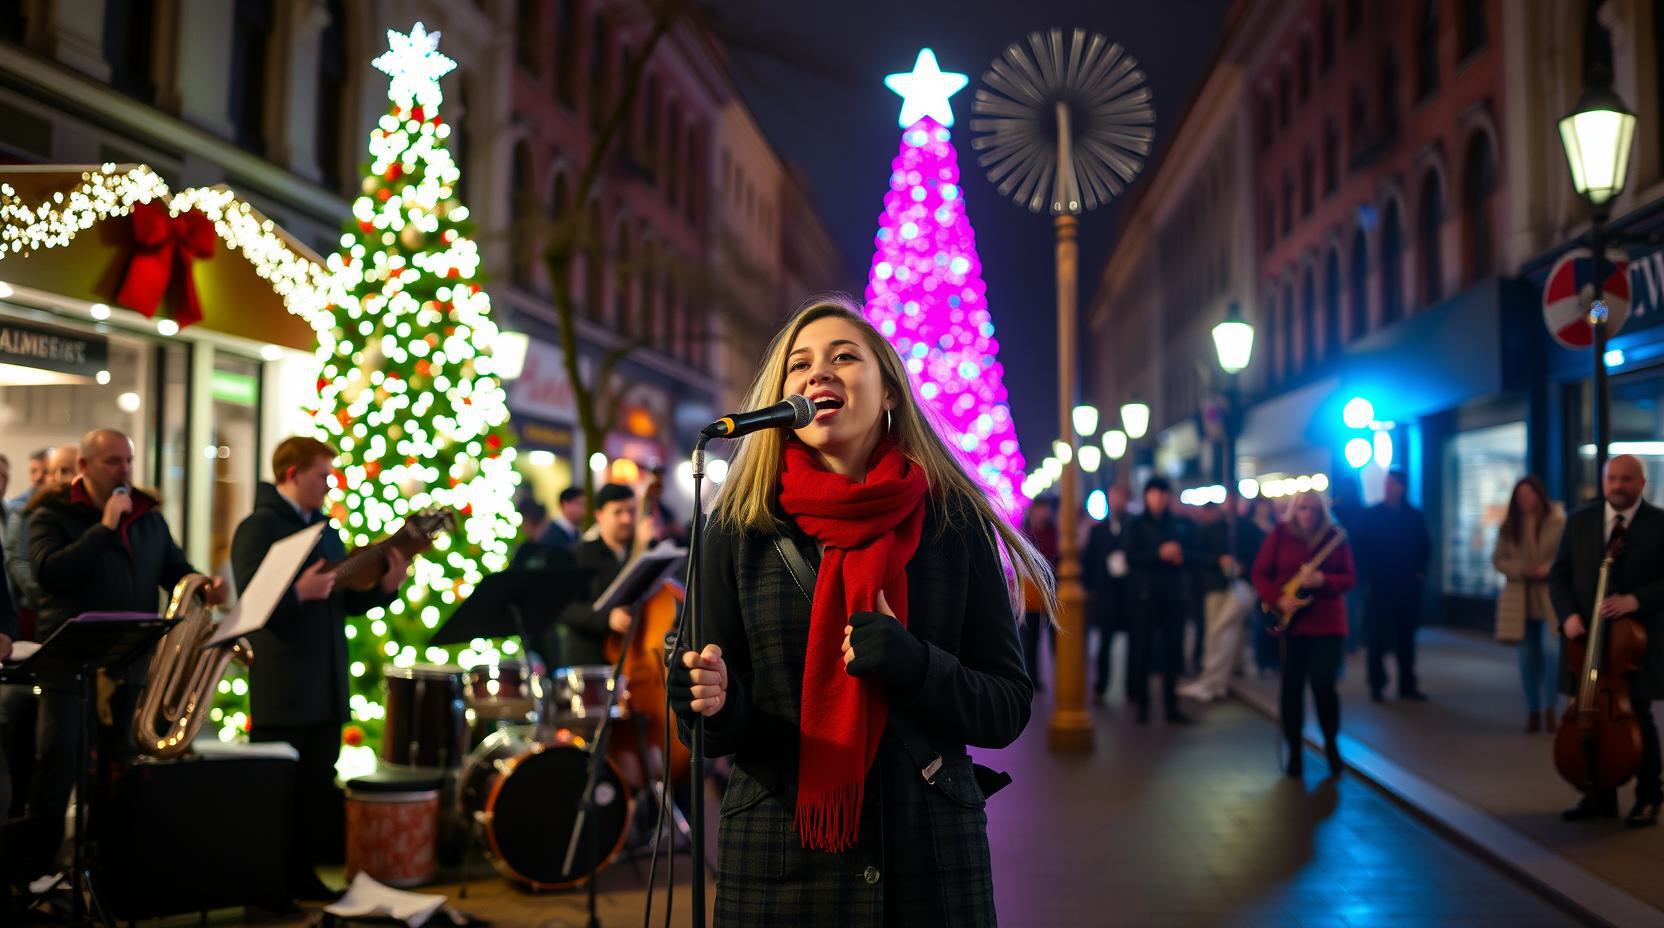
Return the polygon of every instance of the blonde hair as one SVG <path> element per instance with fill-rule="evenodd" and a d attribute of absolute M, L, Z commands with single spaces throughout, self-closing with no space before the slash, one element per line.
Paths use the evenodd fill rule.
<path fill-rule="evenodd" d="M 1294 495 L 1290 500 L 1283 520 L 1294 534 L 1302 538 L 1310 545 L 1327 536 L 1334 523 L 1333 516 L 1327 501 L 1323 494 L 1315 490 L 1308 490 Z M 1315 502 L 1319 511 L 1319 524 L 1309 536 L 1300 529 L 1297 514 L 1302 502 L 1308 500 Z"/>
<path fill-rule="evenodd" d="M 1002 554 L 1014 573 L 1006 585 L 1014 611 L 1020 612 L 1021 586 L 1025 581 L 1042 591 L 1046 614 L 1056 614 L 1055 581 L 1047 561 L 997 510 L 932 424 L 930 415 L 914 396 L 903 362 L 895 350 L 862 315 L 859 304 L 844 293 L 815 294 L 801 304 L 771 342 L 741 408 L 764 408 L 783 399 L 788 354 L 799 333 L 809 324 L 828 317 L 843 320 L 860 331 L 877 362 L 885 388 L 895 400 L 889 431 L 908 460 L 923 470 L 931 495 L 943 517 L 942 528 L 967 515 L 997 536 L 996 555 Z M 782 469 L 786 432 L 778 429 L 756 431 L 741 439 L 712 510 L 712 521 L 734 529 L 778 533 L 781 526 L 773 511 Z"/>

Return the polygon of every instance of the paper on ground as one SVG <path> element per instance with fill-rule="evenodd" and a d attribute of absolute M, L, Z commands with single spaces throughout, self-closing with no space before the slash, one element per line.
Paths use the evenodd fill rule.
<path fill-rule="evenodd" d="M 414 926 L 424 923 L 446 902 L 445 895 L 414 893 L 395 889 L 375 880 L 366 873 L 359 872 L 340 900 L 326 907 L 324 911 L 342 918 L 383 916 L 394 918 Z"/>
<path fill-rule="evenodd" d="M 271 546 L 246 588 L 242 590 L 229 615 L 219 623 L 217 630 L 208 643 L 213 646 L 256 631 L 263 627 L 297 575 L 328 522 L 319 522 L 280 540 Z"/>

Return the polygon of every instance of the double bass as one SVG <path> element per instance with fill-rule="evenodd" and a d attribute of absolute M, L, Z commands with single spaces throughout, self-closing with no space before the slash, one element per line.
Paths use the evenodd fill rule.
<path fill-rule="evenodd" d="M 1615 553 L 1610 547 L 1603 557 L 1598 576 L 1594 606 L 1585 637 L 1564 641 L 1565 661 L 1581 669 L 1576 690 L 1554 740 L 1554 762 L 1561 777 L 1579 790 L 1613 789 L 1627 781 L 1638 769 L 1642 753 L 1642 734 L 1629 697 L 1627 674 L 1641 669 L 1647 648 L 1646 631 L 1632 616 L 1601 617 L 1601 608 L 1608 595 L 1608 580 Z"/>
<path fill-rule="evenodd" d="M 605 649 L 606 659 L 617 667 L 622 656 L 622 671 L 628 681 L 631 711 L 630 726 L 639 726 L 632 737 L 620 737 L 613 741 L 613 750 L 629 753 L 637 750 L 636 744 L 657 745 L 668 719 L 664 644 L 667 635 L 674 632 L 683 596 L 681 584 L 666 581 L 641 607 L 631 640 L 625 641 L 624 634 L 609 634 Z M 670 719 L 671 737 L 669 742 L 668 771 L 674 781 L 683 782 L 687 779 L 691 754 L 679 737 L 674 721 Z M 639 498 L 638 527 L 656 514 L 663 489 L 662 476 L 656 473 Z M 651 547 L 651 541 L 639 532 L 631 553 L 632 560 Z M 648 767 L 647 758 L 642 758 L 644 770 Z"/>

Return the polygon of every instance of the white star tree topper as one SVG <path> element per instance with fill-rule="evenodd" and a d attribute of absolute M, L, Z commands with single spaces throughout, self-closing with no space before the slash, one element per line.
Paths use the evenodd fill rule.
<path fill-rule="evenodd" d="M 891 74 L 884 79 L 885 86 L 904 98 L 899 121 L 901 127 L 906 128 L 926 116 L 930 116 L 943 126 L 951 127 L 955 122 L 948 98 L 968 85 L 968 75 L 941 71 L 933 51 L 929 48 L 922 48 L 919 53 L 912 72 Z"/>
<path fill-rule="evenodd" d="M 391 76 L 389 96 L 396 101 L 408 100 L 421 107 L 437 107 L 443 98 L 438 81 L 456 67 L 456 61 L 438 52 L 439 32 L 428 33 L 423 23 L 417 21 L 409 35 L 391 29 L 387 31 L 389 50 L 373 61 L 373 66 Z"/>

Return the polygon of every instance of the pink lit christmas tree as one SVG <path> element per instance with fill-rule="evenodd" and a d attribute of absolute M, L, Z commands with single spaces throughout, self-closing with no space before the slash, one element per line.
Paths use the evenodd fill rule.
<path fill-rule="evenodd" d="M 973 232 L 965 210 L 956 152 L 951 140 L 952 112 L 947 98 L 967 84 L 966 75 L 940 72 L 932 50 L 923 48 L 911 73 L 889 75 L 884 83 L 903 97 L 901 149 L 893 162 L 866 293 L 866 317 L 889 339 L 906 363 L 919 396 L 932 408 L 947 431 L 943 437 L 958 450 L 1004 511 L 1014 514 L 1027 502 L 1020 490 L 1024 466 L 1007 400 Z"/>

